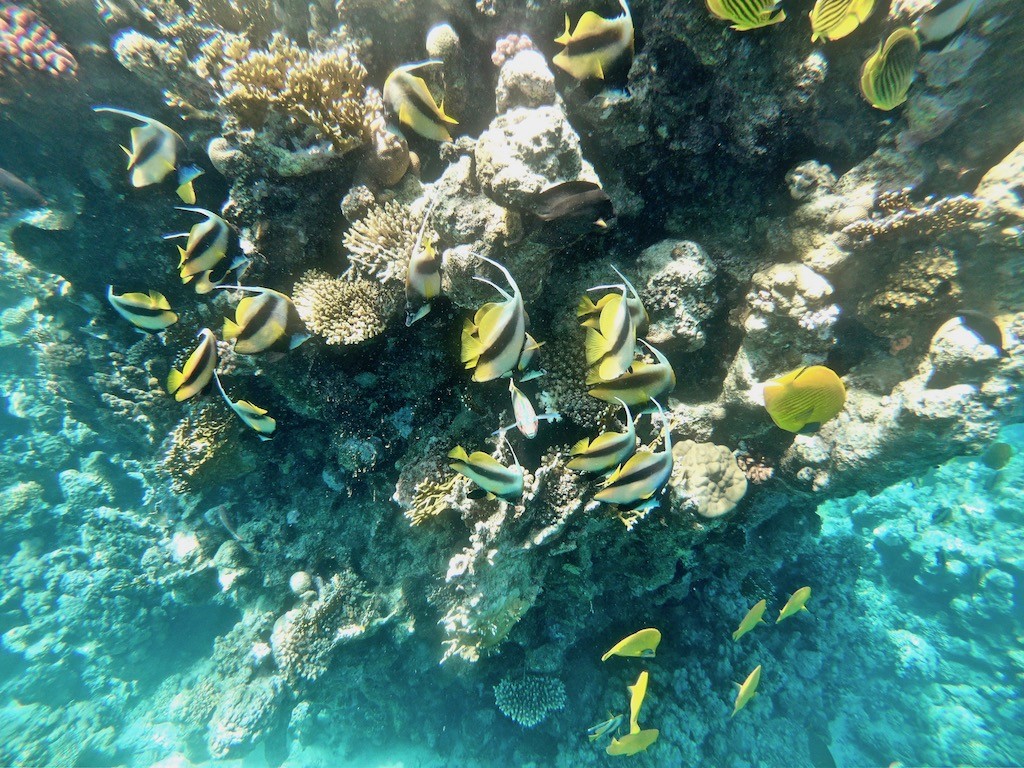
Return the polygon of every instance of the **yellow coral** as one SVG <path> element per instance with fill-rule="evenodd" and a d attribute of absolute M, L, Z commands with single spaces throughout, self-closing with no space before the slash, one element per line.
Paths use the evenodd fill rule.
<path fill-rule="evenodd" d="M 447 510 L 455 507 L 455 498 L 456 484 L 459 479 L 459 475 L 453 475 L 445 480 L 437 481 L 427 478 L 417 484 L 410 508 L 405 511 L 405 515 L 412 526 L 416 526 L 439 515 Z"/>

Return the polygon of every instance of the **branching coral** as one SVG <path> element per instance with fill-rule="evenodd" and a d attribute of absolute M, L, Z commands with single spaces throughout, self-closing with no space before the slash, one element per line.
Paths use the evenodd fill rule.
<path fill-rule="evenodd" d="M 930 196 L 916 203 L 911 197 L 911 188 L 880 193 L 875 202 L 875 210 L 869 218 L 857 221 L 845 227 L 842 231 L 860 244 L 869 243 L 882 238 L 896 237 L 902 240 L 918 239 L 961 228 L 968 222 L 974 219 L 980 207 L 975 199 L 966 195 L 938 198 Z"/>
<path fill-rule="evenodd" d="M 728 448 L 710 443 L 698 443 L 688 440 L 674 445 L 673 452 L 675 466 L 670 482 L 673 494 L 685 503 L 690 503 L 699 515 L 706 518 L 716 518 L 732 511 L 747 492 L 747 478 Z"/>
<path fill-rule="evenodd" d="M 4 72 L 33 71 L 43 73 L 56 77 L 76 77 L 77 61 L 71 53 L 58 39 L 52 30 L 42 22 L 33 11 L 12 4 L 0 7 L 0 77 Z"/>
<path fill-rule="evenodd" d="M 226 479 L 248 471 L 250 464 L 245 461 L 235 442 L 231 440 L 234 426 L 233 415 L 214 401 L 201 403 L 179 422 L 168 439 L 165 451 L 160 463 L 160 469 L 170 477 L 172 485 L 177 492 L 181 493 L 198 491 L 211 482 L 221 483 Z"/>
<path fill-rule="evenodd" d="M 351 345 L 360 343 L 377 336 L 384 331 L 398 303 L 396 295 L 385 292 L 379 283 L 366 280 L 349 280 L 333 277 L 320 270 L 310 270 L 303 275 L 296 284 L 293 291 L 293 300 L 300 317 L 310 331 L 323 338 L 328 345 Z"/>
<path fill-rule="evenodd" d="M 252 51 L 223 74 L 226 90 L 221 103 L 246 127 L 261 127 L 271 110 L 280 111 L 296 122 L 312 126 L 323 136 L 331 141 L 337 151 L 344 154 L 363 142 L 364 111 L 363 102 L 366 71 L 353 52 L 342 46 L 328 52 L 312 52 L 305 50 L 283 35 L 275 34 L 266 50 Z"/>
<path fill-rule="evenodd" d="M 876 293 L 862 300 L 857 308 L 858 314 L 870 331 L 891 339 L 920 336 L 922 327 L 933 326 L 936 319 L 948 316 L 960 303 L 961 290 L 957 281 L 958 265 L 951 253 L 937 248 L 923 254 L 918 254 L 896 264 L 881 283 L 883 288 Z"/>
<path fill-rule="evenodd" d="M 404 285 L 406 274 L 421 222 L 414 219 L 409 207 L 396 202 L 388 202 L 383 205 L 372 208 L 365 217 L 354 222 L 344 237 L 344 244 L 349 251 L 350 273 L 356 277 L 378 280 L 386 284 Z M 427 232 L 424 237 L 428 242 L 437 236 Z"/>
<path fill-rule="evenodd" d="M 446 511 L 455 507 L 456 485 L 459 479 L 460 475 L 453 475 L 445 480 L 434 480 L 430 478 L 425 478 L 416 485 L 410 508 L 405 511 L 405 516 L 409 519 L 411 526 L 416 526 L 434 518 Z"/>
<path fill-rule="evenodd" d="M 550 712 L 559 711 L 564 708 L 567 701 L 565 687 L 560 679 L 544 676 L 528 676 L 520 678 L 504 677 L 494 688 L 495 699 L 498 707 L 504 714 L 524 727 L 532 728 L 544 721 Z"/>

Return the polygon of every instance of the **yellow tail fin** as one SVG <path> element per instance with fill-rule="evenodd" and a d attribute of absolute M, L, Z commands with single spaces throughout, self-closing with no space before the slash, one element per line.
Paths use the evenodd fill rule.
<path fill-rule="evenodd" d="M 456 446 L 447 454 L 449 458 L 462 461 L 468 461 L 469 457 L 463 446 Z"/>
<path fill-rule="evenodd" d="M 174 394 L 181 386 L 184 379 L 184 375 L 180 370 L 172 369 L 168 376 L 167 383 L 167 389 L 170 394 Z"/>
<path fill-rule="evenodd" d="M 243 328 L 229 318 L 224 319 L 223 336 L 225 340 L 229 340 L 237 338 Z"/>

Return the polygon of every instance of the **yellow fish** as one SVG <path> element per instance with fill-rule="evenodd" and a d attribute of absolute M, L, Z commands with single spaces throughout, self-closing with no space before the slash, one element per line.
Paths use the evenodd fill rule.
<path fill-rule="evenodd" d="M 444 112 L 443 100 L 440 106 L 436 104 L 425 81 L 411 72 L 422 67 L 442 64 L 441 60 L 430 60 L 422 62 L 409 64 L 398 67 L 386 78 L 383 89 L 383 100 L 397 117 L 400 123 L 421 136 L 437 141 L 448 142 L 452 141 L 447 125 L 458 125 L 457 121 Z"/>
<path fill-rule="evenodd" d="M 573 458 L 566 464 L 567 468 L 577 471 L 600 473 L 612 470 L 626 461 L 636 450 L 636 434 L 635 425 L 628 406 L 620 401 L 625 409 L 626 432 L 606 431 L 593 439 L 585 438 L 573 445 L 570 451 Z"/>
<path fill-rule="evenodd" d="M 226 403 L 232 410 L 245 424 L 256 432 L 260 439 L 265 441 L 270 439 L 276 428 L 276 420 L 269 416 L 267 410 L 255 405 L 249 401 L 244 400 L 232 401 L 226 393 L 215 370 L 214 372 L 214 380 L 219 391 Z"/>
<path fill-rule="evenodd" d="M 513 501 L 521 496 L 523 491 L 523 469 L 517 462 L 510 466 L 505 466 L 492 456 L 480 451 L 469 454 L 461 446 L 457 446 L 447 454 L 452 461 L 450 468 L 471 480 L 479 487 L 479 491 L 467 494 L 470 498 L 495 497 L 508 501 Z"/>
<path fill-rule="evenodd" d="M 630 694 L 630 734 L 638 733 L 641 730 L 638 721 L 639 714 L 646 696 L 649 679 L 649 673 L 644 669 L 640 674 L 635 684 L 627 687 Z"/>
<path fill-rule="evenodd" d="M 178 321 L 178 315 L 172 311 L 168 301 L 164 295 L 151 289 L 148 293 L 127 293 L 115 296 L 113 285 L 109 285 L 107 295 L 108 301 L 119 314 L 141 330 L 152 333 L 163 330 Z"/>
<path fill-rule="evenodd" d="M 588 327 L 586 331 L 586 357 L 588 366 L 595 369 L 600 381 L 610 381 L 624 374 L 631 367 L 635 355 L 636 331 L 627 303 L 626 287 L 622 286 L 622 295 L 613 295 L 604 304 L 600 312 L 597 328 Z"/>
<path fill-rule="evenodd" d="M 200 343 L 187 359 L 181 370 L 172 369 L 167 379 L 167 389 L 179 403 L 202 392 L 210 383 L 214 375 L 218 360 L 216 336 L 208 328 L 202 328 L 198 335 L 201 339 Z"/>
<path fill-rule="evenodd" d="M 909 88 L 913 82 L 921 47 L 916 31 L 908 27 L 900 27 L 889 36 L 865 62 L 862 66 L 860 84 L 862 95 L 873 107 L 885 111 L 890 111 L 906 101 Z"/>
<path fill-rule="evenodd" d="M 569 15 L 565 15 L 565 31 L 554 41 L 566 47 L 552 59 L 554 64 L 580 81 L 590 78 L 604 79 L 606 72 L 627 55 L 631 58 L 634 47 L 634 27 L 630 12 L 625 0 L 619 0 L 623 13 L 611 19 L 605 19 L 593 11 L 588 11 L 582 15 L 571 33 Z"/>
<path fill-rule="evenodd" d="M 874 8 L 875 0 L 817 0 L 810 14 L 810 18 L 812 30 L 812 42 L 822 39 L 831 41 L 847 36 L 869 17 Z"/>
<path fill-rule="evenodd" d="M 641 511 L 653 509 L 660 503 L 660 495 L 673 471 L 673 460 L 670 424 L 659 403 L 655 402 L 662 419 L 662 435 L 664 446 L 662 452 L 655 452 L 647 448 L 642 448 L 606 478 L 601 489 L 594 495 L 595 499 L 603 503 L 617 506 L 624 511 Z"/>
<path fill-rule="evenodd" d="M 493 287 L 505 300 L 501 302 L 490 302 L 479 308 L 473 319 L 465 321 L 462 333 L 461 360 L 467 369 L 473 369 L 472 381 L 481 382 L 490 381 L 509 374 L 519 366 L 527 346 L 527 318 L 522 295 L 517 284 L 505 267 L 492 259 L 478 255 L 478 257 L 499 269 L 505 277 L 511 289 L 511 294 L 486 278 L 473 276 L 477 280 Z"/>
<path fill-rule="evenodd" d="M 645 628 L 628 636 L 617 643 L 601 657 L 602 662 L 613 656 L 651 658 L 655 656 L 656 650 L 662 638 L 661 632 L 655 628 Z"/>
<path fill-rule="evenodd" d="M 811 587 L 802 587 L 792 594 L 788 601 L 782 609 L 775 623 L 778 623 L 787 618 L 796 614 L 801 611 L 806 611 L 806 604 L 811 596 Z"/>
<path fill-rule="evenodd" d="M 751 608 L 742 620 L 737 630 L 733 632 L 732 638 L 735 642 L 748 632 L 755 628 L 759 623 L 766 623 L 763 618 L 766 608 L 766 600 L 762 599 Z"/>
<path fill-rule="evenodd" d="M 723 20 L 734 22 L 731 28 L 738 31 L 746 31 L 761 28 L 779 23 L 786 19 L 785 11 L 778 8 L 782 0 L 706 0 L 707 9 L 716 17 Z"/>
<path fill-rule="evenodd" d="M 640 339 L 641 343 L 646 346 L 657 361 L 652 364 L 641 360 L 633 363 L 631 370 L 619 377 L 610 381 L 603 381 L 594 373 L 588 376 L 589 395 L 608 403 L 621 402 L 631 406 L 641 406 L 675 389 L 676 380 L 673 368 L 665 356 L 645 340 Z"/>
<path fill-rule="evenodd" d="M 626 735 L 621 739 L 613 738 L 606 750 L 607 754 L 615 756 L 629 756 L 645 750 L 657 740 L 659 735 L 659 729 L 647 729 Z"/>
<path fill-rule="evenodd" d="M 610 265 L 622 281 L 622 284 L 602 285 L 588 289 L 589 292 L 611 289 L 620 290 L 624 285 L 628 290 L 626 301 L 633 323 L 637 337 L 641 338 L 646 334 L 649 324 L 649 315 L 637 291 L 633 285 L 618 269 L 615 265 Z M 582 298 L 577 309 L 577 316 L 583 326 L 587 328 L 600 328 L 600 314 L 606 303 L 614 298 L 615 294 L 606 294 L 595 303 L 587 295 Z"/>
<path fill-rule="evenodd" d="M 760 679 L 762 668 L 759 664 L 750 674 L 742 684 L 737 683 L 738 690 L 734 704 L 734 709 L 730 717 L 731 718 L 747 704 L 752 698 L 756 692 Z"/>
<path fill-rule="evenodd" d="M 188 283 L 197 275 L 214 269 L 227 255 L 230 228 L 227 222 L 216 213 L 203 208 L 179 206 L 175 209 L 205 216 L 204 220 L 193 225 L 187 233 L 165 235 L 163 239 L 187 238 L 185 247 L 178 246 L 179 258 L 179 272 L 183 283 Z"/>
<path fill-rule="evenodd" d="M 764 387 L 764 398 L 766 409 L 776 425 L 785 430 L 796 433 L 813 431 L 842 411 L 845 403 L 846 393 L 845 387 L 836 373 L 824 366 L 816 365 L 799 368 L 766 383 Z"/>
<path fill-rule="evenodd" d="M 225 340 L 235 340 L 234 350 L 240 354 L 257 354 L 268 350 L 283 351 L 294 349 L 306 341 L 309 337 L 290 298 L 282 293 L 264 287 L 228 286 L 224 289 L 246 291 L 256 295 L 242 298 L 235 310 L 235 319 L 225 318 L 223 332 Z"/>

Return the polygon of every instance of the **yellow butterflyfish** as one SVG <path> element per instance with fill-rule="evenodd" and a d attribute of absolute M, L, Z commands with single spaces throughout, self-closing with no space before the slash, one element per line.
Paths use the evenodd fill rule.
<path fill-rule="evenodd" d="M 812 29 L 812 42 L 822 39 L 829 40 L 837 40 L 850 34 L 869 17 L 874 8 L 875 0 L 817 0 L 809 15 Z"/>
<path fill-rule="evenodd" d="M 161 331 L 178 321 L 178 316 L 171 308 L 169 303 L 165 296 L 157 291 L 151 290 L 147 293 L 128 293 L 116 295 L 111 284 L 107 292 L 108 301 L 117 312 L 139 329 L 151 333 Z"/>
<path fill-rule="evenodd" d="M 662 636 L 661 632 L 655 628 L 645 628 L 634 633 L 621 640 L 602 656 L 601 660 L 605 661 L 612 656 L 650 658 L 654 657 Z"/>
<path fill-rule="evenodd" d="M 779 23 L 786 19 L 785 11 L 780 9 L 781 0 L 706 0 L 707 9 L 716 17 L 723 20 L 733 22 L 731 28 L 738 31 L 747 31 L 761 28 Z"/>
<path fill-rule="evenodd" d="M 822 424 L 836 416 L 844 407 L 846 395 L 845 387 L 837 374 L 825 366 L 816 365 L 799 368 L 766 383 L 764 387 L 764 400 L 767 411 L 776 425 L 785 430 L 797 433 L 815 430 Z"/>
<path fill-rule="evenodd" d="M 908 27 L 900 27 L 891 34 L 864 63 L 861 72 L 860 84 L 862 95 L 874 107 L 883 111 L 889 111 L 904 103 L 913 80 L 921 49 L 920 41 L 915 31 Z"/>
<path fill-rule="evenodd" d="M 181 370 L 172 369 L 167 380 L 167 389 L 179 403 L 202 392 L 211 382 L 218 362 L 217 343 L 216 336 L 208 328 L 202 328 L 198 335 L 201 341 L 187 359 Z"/>

